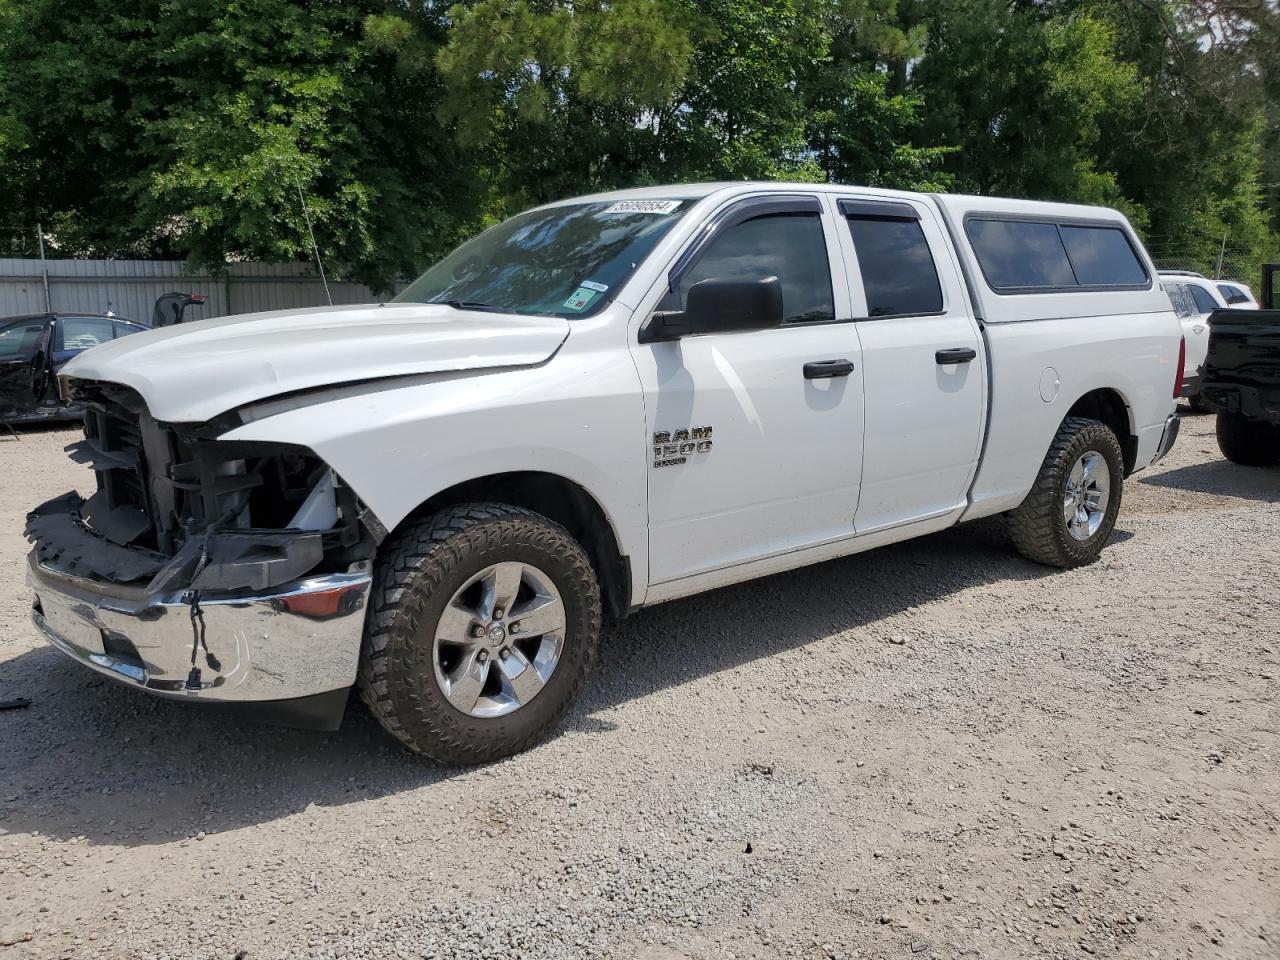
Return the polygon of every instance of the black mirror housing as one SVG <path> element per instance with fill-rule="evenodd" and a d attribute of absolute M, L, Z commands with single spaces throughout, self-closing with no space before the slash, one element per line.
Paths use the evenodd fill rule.
<path fill-rule="evenodd" d="M 685 310 L 655 314 L 641 331 L 640 342 L 670 341 L 686 336 L 738 332 L 775 328 L 781 325 L 784 311 L 781 284 L 776 276 L 752 280 L 710 278 L 700 281 L 689 288 Z"/>

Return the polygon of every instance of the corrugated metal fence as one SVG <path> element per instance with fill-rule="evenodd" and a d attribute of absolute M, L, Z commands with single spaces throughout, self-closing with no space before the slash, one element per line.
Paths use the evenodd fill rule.
<path fill-rule="evenodd" d="M 155 301 L 163 294 L 175 291 L 204 294 L 209 300 L 202 306 L 188 308 L 187 317 L 197 319 L 261 311 L 326 305 L 324 286 L 314 268 L 304 264 L 274 264 L 244 263 L 228 264 L 225 276 L 186 273 L 184 264 L 176 261 L 40 259 L 0 258 L 0 317 L 51 311 L 101 313 L 109 308 L 120 317 L 150 322 Z M 362 285 L 330 280 L 329 287 L 334 304 L 374 302 L 381 298 Z"/>

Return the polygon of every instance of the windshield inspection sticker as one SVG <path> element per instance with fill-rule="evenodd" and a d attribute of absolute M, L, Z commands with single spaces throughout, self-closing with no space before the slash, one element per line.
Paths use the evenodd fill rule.
<path fill-rule="evenodd" d="M 591 288 L 584 283 L 564 302 L 563 306 L 567 309 L 577 311 L 585 310 L 597 296 L 601 292 Z"/>
<path fill-rule="evenodd" d="M 680 207 L 682 200 L 625 200 L 616 202 L 605 210 L 603 214 L 631 214 L 638 213 L 661 214 L 669 214 Z"/>

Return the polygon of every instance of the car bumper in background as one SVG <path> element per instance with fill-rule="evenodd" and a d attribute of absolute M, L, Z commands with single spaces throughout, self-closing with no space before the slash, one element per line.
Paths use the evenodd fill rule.
<path fill-rule="evenodd" d="M 1237 413 L 1251 419 L 1280 422 L 1280 387 L 1260 387 L 1229 383 L 1211 383 L 1201 391 L 1201 400 L 1207 408 L 1215 412 Z"/>
<path fill-rule="evenodd" d="M 266 705 L 293 701 L 306 713 L 337 711 L 337 717 L 325 717 L 300 724 L 332 728 L 341 715 L 348 689 L 354 684 L 371 575 L 365 570 L 311 577 L 258 593 L 199 597 L 198 605 L 189 591 L 158 597 L 139 589 L 105 584 L 72 576 L 38 560 L 34 553 L 29 557 L 27 581 L 34 591 L 32 616 L 35 625 L 52 645 L 100 674 L 163 697 L 204 702 Z"/>

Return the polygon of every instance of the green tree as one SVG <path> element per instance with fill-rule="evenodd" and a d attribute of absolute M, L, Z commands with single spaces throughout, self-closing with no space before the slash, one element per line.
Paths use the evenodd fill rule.
<path fill-rule="evenodd" d="M 923 59 L 912 75 L 911 86 L 926 103 L 925 138 L 959 147 L 947 158 L 946 169 L 955 175 L 958 188 L 979 193 L 1116 204 L 1141 217 L 1140 209 L 1127 202 L 1112 172 L 1099 164 L 1104 129 L 1124 124 L 1132 115 L 1140 90 L 1135 67 L 1116 56 L 1116 40 L 1110 25 L 1081 11 L 1052 17 L 1039 3 L 1010 4 L 1004 0 L 942 0 L 927 15 L 928 38 Z"/>
<path fill-rule="evenodd" d="M 124 3 L 28 0 L 5 7 L 1 38 L 5 111 L 1 122 L 6 212 L 16 219 L 54 224 L 61 248 L 74 252 L 112 254 L 140 251 L 188 257 L 197 264 L 219 266 L 229 257 L 280 260 L 309 260 L 310 249 L 298 191 L 305 193 L 320 247 L 337 271 L 380 287 L 450 246 L 478 203 L 474 174 L 434 115 L 441 91 L 434 77 L 404 74 L 392 57 L 365 40 L 362 22 L 368 11 L 357 5 L 281 0 L 170 0 Z"/>
<path fill-rule="evenodd" d="M 303 192 L 330 269 L 377 286 L 416 270 L 483 223 L 539 202 L 596 190 L 651 183 L 740 178 L 822 180 L 1106 203 L 1126 209 L 1157 250 L 1210 266 L 1226 235 L 1230 253 L 1255 272 L 1258 259 L 1275 256 L 1280 208 L 1280 11 L 1267 0 L 469 0 L 450 7 L 399 0 L 6 0 L 0 6 L 0 212 L 13 225 L 45 224 L 64 253 L 181 256 L 215 268 L 230 258 L 307 260 L 311 251 L 297 193 Z"/>
<path fill-rule="evenodd" d="M 803 82 L 806 139 L 828 181 L 921 190 L 947 190 L 954 178 L 938 168 L 952 147 L 913 145 L 912 139 L 920 127 L 925 99 L 906 85 L 906 65 L 922 56 L 925 26 L 899 11 L 896 0 L 843 0 L 826 6 L 827 53 L 809 60 Z"/>
<path fill-rule="evenodd" d="M 1259 261 L 1276 255 L 1276 245 L 1263 180 L 1265 112 L 1275 90 L 1275 66 L 1280 55 L 1280 15 L 1265 3 L 1130 3 L 1123 0 L 1095 0 L 1088 5 L 1089 13 L 1113 24 L 1118 42 L 1117 56 L 1136 66 L 1141 92 L 1134 115 L 1104 131 L 1103 159 L 1123 193 L 1148 211 L 1148 244 L 1156 258 L 1212 271 L 1226 240 L 1227 258 L 1241 278 L 1257 283 Z"/>
<path fill-rule="evenodd" d="M 490 162 L 508 185 L 503 194 L 517 204 L 619 185 L 697 179 L 821 179 L 855 173 L 882 183 L 934 185 L 929 169 L 938 155 L 906 141 L 917 120 L 915 96 L 888 93 L 886 72 L 865 56 L 865 48 L 905 55 L 907 38 L 891 24 L 891 6 L 868 7 L 865 0 L 706 0 L 694 7 L 680 0 L 638 0 L 591 4 L 522 0 L 483 0 L 450 10 L 455 26 L 438 62 L 449 91 L 443 112 L 472 146 L 501 144 Z"/>

